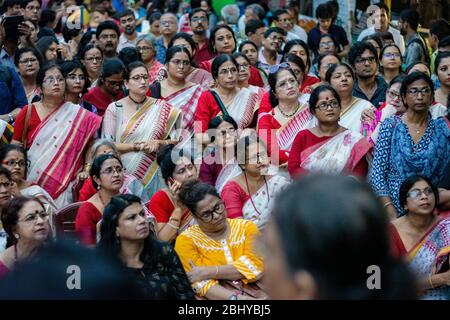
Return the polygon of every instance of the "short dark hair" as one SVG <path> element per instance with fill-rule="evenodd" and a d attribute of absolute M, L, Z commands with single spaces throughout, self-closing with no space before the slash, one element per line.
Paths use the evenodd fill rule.
<path fill-rule="evenodd" d="M 404 208 L 405 204 L 406 204 L 409 190 L 414 186 L 414 184 L 420 181 L 424 181 L 430 186 L 433 191 L 435 198 L 435 205 L 434 203 L 435 208 L 438 206 L 439 202 L 439 193 L 437 188 L 433 185 L 432 181 L 428 177 L 421 175 L 414 175 L 407 177 L 401 184 L 399 191 L 399 202 L 401 207 Z M 409 213 L 407 212 L 409 211 L 405 210 L 405 214 Z"/>
<path fill-rule="evenodd" d="M 251 19 L 253 20 L 249 20 L 245 25 L 245 34 L 247 37 L 250 33 L 255 34 L 258 29 L 265 27 L 264 23 L 262 21 L 255 19 Z"/>
<path fill-rule="evenodd" d="M 45 9 L 43 10 L 42 10 L 40 19 L 38 23 L 39 27 L 46 27 L 49 23 L 53 23 L 55 21 L 56 17 L 56 12 L 53 10 L 49 9 Z"/>
<path fill-rule="evenodd" d="M 334 64 L 328 69 L 326 73 L 325 80 L 328 83 L 330 83 L 333 74 L 336 70 L 338 67 L 342 66 L 346 68 L 351 74 L 353 80 L 355 80 L 355 75 L 353 70 L 351 66 L 344 62 L 341 62 L 337 64 Z"/>
<path fill-rule="evenodd" d="M 147 70 L 148 72 L 147 66 L 141 61 L 133 61 L 125 67 L 125 74 L 124 78 L 129 81 L 131 73 L 134 69 L 141 68 L 141 67 Z"/>
<path fill-rule="evenodd" d="M 40 5 L 42 8 L 42 0 L 24 0 L 22 1 L 21 2 L 21 7 L 24 8 L 28 5 L 28 3 L 35 1 L 37 1 Z"/>
<path fill-rule="evenodd" d="M 394 77 L 388 84 L 388 88 L 392 87 L 395 84 L 399 83 L 401 84 L 405 78 L 406 76 L 406 75 L 402 73 L 403 74 L 400 74 Z"/>
<path fill-rule="evenodd" d="M 443 59 L 448 58 L 450 57 L 450 52 L 444 51 L 446 52 L 438 52 L 438 55 L 436 56 L 435 63 L 435 73 L 437 76 L 439 66 Z"/>
<path fill-rule="evenodd" d="M 125 64 L 123 65 L 128 65 L 133 62 L 140 61 L 142 62 L 142 57 L 139 50 L 134 46 L 132 47 L 126 47 L 121 49 L 117 57 Z"/>
<path fill-rule="evenodd" d="M 125 66 L 122 61 L 118 58 L 111 58 L 105 60 L 102 65 L 101 73 L 100 78 L 102 78 L 98 80 L 104 79 L 113 75 L 121 73 L 125 78 L 125 73 L 126 71 Z M 101 80 L 99 84 L 103 83 Z"/>
<path fill-rule="evenodd" d="M 322 64 L 323 59 L 328 56 L 334 56 L 338 61 L 342 61 L 341 60 L 338 54 L 334 52 L 326 52 L 319 55 L 317 63 L 319 71 Z"/>
<path fill-rule="evenodd" d="M 430 34 L 435 35 L 438 39 L 440 41 L 445 37 L 450 35 L 450 25 L 446 20 L 441 18 L 442 19 L 433 20 L 430 24 L 429 30 Z"/>
<path fill-rule="evenodd" d="M 320 85 L 313 89 L 310 96 L 309 103 L 309 107 L 312 114 L 315 114 L 316 110 L 316 108 L 319 98 L 320 93 L 328 91 L 332 92 L 334 96 L 338 102 L 340 107 L 341 107 L 341 100 L 339 95 L 335 89 L 331 86 L 327 84 L 323 84 L 325 85 Z"/>
<path fill-rule="evenodd" d="M 417 65 L 421 64 L 427 67 L 427 68 L 430 72 L 430 65 L 423 61 L 418 60 L 420 61 L 416 61 L 412 64 L 408 66 L 406 70 L 406 74 L 407 74 Z"/>
<path fill-rule="evenodd" d="M 402 83 L 400 90 L 400 95 L 403 97 L 401 98 L 405 97 L 409 86 L 416 81 L 420 80 L 424 80 L 429 86 L 431 91 L 431 95 L 434 96 L 434 87 L 433 83 L 431 79 L 428 75 L 424 73 L 419 71 L 415 71 L 410 74 L 406 75 L 405 78 Z M 404 102 L 405 107 L 408 107 L 406 103 Z"/>
<path fill-rule="evenodd" d="M 372 34 L 367 36 L 362 39 L 363 42 L 368 42 L 366 41 L 371 40 L 375 41 L 378 45 L 380 49 L 383 47 L 383 42 L 379 34 L 378 33 L 374 33 Z"/>
<path fill-rule="evenodd" d="M 40 87 L 42 88 L 44 78 L 47 71 L 52 69 L 56 69 L 60 71 L 62 75 L 62 71 L 61 68 L 58 64 L 52 63 L 46 63 L 40 68 L 37 74 L 36 80 L 36 84 Z"/>
<path fill-rule="evenodd" d="M 224 63 L 228 61 L 232 62 L 236 67 L 237 68 L 238 68 L 237 63 L 234 58 L 230 55 L 226 54 L 220 54 L 213 60 L 211 68 L 211 73 L 214 79 L 217 79 L 218 77 L 218 73 L 220 66 Z"/>
<path fill-rule="evenodd" d="M 284 14 L 289 14 L 289 12 L 285 9 L 279 9 L 275 10 L 273 14 L 273 18 L 278 21 L 280 16 Z"/>
<path fill-rule="evenodd" d="M 320 4 L 316 9 L 315 14 L 317 19 L 331 19 L 334 17 L 333 12 L 333 8 L 331 8 L 328 4 L 324 3 L 322 4 Z"/>
<path fill-rule="evenodd" d="M 189 14 L 189 21 L 191 21 L 194 14 L 201 12 L 205 13 L 208 19 L 209 17 L 209 13 L 203 9 L 201 8 L 194 8 Z"/>
<path fill-rule="evenodd" d="M 83 73 L 85 77 L 85 81 L 84 86 L 82 92 L 83 94 L 86 93 L 90 85 L 89 80 L 89 78 L 85 69 L 83 65 L 77 60 L 65 60 L 61 65 L 61 69 L 63 77 L 67 79 L 68 74 L 75 70 L 80 69 Z"/>
<path fill-rule="evenodd" d="M 438 48 L 450 47 L 450 35 L 443 38 L 443 39 L 439 41 Z"/>
<path fill-rule="evenodd" d="M 182 148 L 178 148 L 173 144 L 168 144 L 161 148 L 161 149 L 157 154 L 156 160 L 161 172 L 162 177 L 167 184 L 169 178 L 173 178 L 173 173 L 176 167 L 176 163 L 175 161 L 182 159 L 180 158 L 185 158 L 189 159 L 193 163 L 194 163 L 193 159 L 190 154 L 189 154 Z"/>
<path fill-rule="evenodd" d="M 2 176 L 2 175 L 6 177 L 9 181 L 12 181 L 12 179 L 10 171 L 6 168 L 0 165 L 0 176 Z"/>
<path fill-rule="evenodd" d="M 206 195 L 211 195 L 216 197 L 220 199 L 220 196 L 215 188 L 211 184 L 194 181 L 187 181 L 189 182 L 183 183 L 178 194 L 180 201 L 196 216 L 197 203 L 203 200 Z"/>
<path fill-rule="evenodd" d="M 127 9 L 123 10 L 119 13 L 118 13 L 117 17 L 120 22 L 121 17 L 122 18 L 128 16 L 133 16 L 131 17 L 135 18 L 134 12 L 130 9 Z"/>
<path fill-rule="evenodd" d="M 375 48 L 372 44 L 365 42 L 356 42 L 350 49 L 348 56 L 349 63 L 353 66 L 355 65 L 355 60 L 359 57 L 367 50 L 374 54 L 377 64 L 379 64 L 379 58 L 377 52 Z"/>
<path fill-rule="evenodd" d="M 105 30 L 114 30 L 119 38 L 120 36 L 120 32 L 119 28 L 113 21 L 107 20 L 102 22 L 97 26 L 96 33 L 96 38 L 98 39 L 100 38 L 100 34 Z"/>
<path fill-rule="evenodd" d="M 231 124 L 233 127 L 233 128 L 237 130 L 238 129 L 238 125 L 236 121 L 229 115 L 219 115 L 210 120 L 210 121 L 208 124 L 208 130 L 215 129 L 217 129 L 222 122 L 226 122 Z"/>
<path fill-rule="evenodd" d="M 416 10 L 409 8 L 402 11 L 401 11 L 400 15 L 400 19 L 408 23 L 412 29 L 416 31 L 418 27 L 420 18 L 420 14 Z"/>
<path fill-rule="evenodd" d="M 244 46 L 247 45 L 252 45 L 256 50 L 257 52 L 258 50 L 258 48 L 254 42 L 247 40 L 248 41 L 243 41 L 239 46 L 238 52 L 242 52 Z"/>
<path fill-rule="evenodd" d="M 380 10 L 383 9 L 385 10 L 388 16 L 389 16 L 389 7 L 383 2 L 378 2 L 372 5 L 375 6 L 379 7 Z"/>
<path fill-rule="evenodd" d="M 3 13 L 6 12 L 7 9 L 16 5 L 21 5 L 22 0 L 5 0 L 2 7 L 5 9 L 0 11 Z"/>
<path fill-rule="evenodd" d="M 177 45 L 169 48 L 167 51 L 165 59 L 165 63 L 169 63 L 169 62 L 173 57 L 176 53 L 183 53 L 187 54 L 188 57 L 191 62 L 192 62 L 192 58 L 189 52 L 186 48 L 182 46 Z"/>
<path fill-rule="evenodd" d="M 269 27 L 264 33 L 264 38 L 268 38 L 269 37 L 271 33 L 278 33 L 284 35 L 282 36 L 286 36 L 286 31 L 281 28 L 277 27 Z"/>
<path fill-rule="evenodd" d="M 113 154 L 107 153 L 108 154 L 103 154 L 97 157 L 93 160 L 92 165 L 90 169 L 89 174 L 91 178 L 95 177 L 99 178 L 102 164 L 107 160 L 111 159 L 115 159 L 123 166 L 121 159 L 117 156 Z M 92 178 L 92 183 L 95 188 L 97 188 L 98 184 Z"/>
<path fill-rule="evenodd" d="M 17 67 L 19 65 L 19 61 L 21 57 L 23 54 L 31 52 L 37 59 L 39 64 L 39 68 L 42 64 L 42 58 L 41 53 L 37 51 L 34 47 L 23 47 L 25 48 L 20 48 L 15 52 L 14 59 L 14 63 Z"/>

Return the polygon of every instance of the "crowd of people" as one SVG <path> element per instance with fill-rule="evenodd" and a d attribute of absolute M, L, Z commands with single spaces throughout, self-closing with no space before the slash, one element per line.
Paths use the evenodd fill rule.
<path fill-rule="evenodd" d="M 91 1 L 87 4 L 78 1 L 4 0 L 0 28 L 0 205 L 2 226 L 0 236 L 0 287 L 25 270 L 20 266 L 58 251 L 50 248 L 63 237 L 54 223 L 67 206 L 79 205 L 74 224 L 77 245 L 109 258 L 119 266 L 114 276 L 131 281 L 141 297 L 149 299 L 207 299 L 238 300 L 271 299 L 450 299 L 450 24 L 442 18 L 431 22 L 427 41 L 418 33 L 419 13 L 410 8 L 401 12 L 397 27 L 391 23 L 389 7 L 381 1 L 370 15 L 373 22 L 353 42 L 337 23 L 338 9 L 334 0 L 319 5 L 314 13 L 318 24 L 310 30 L 300 28 L 296 1 L 273 12 L 267 11 L 266 0 L 246 6 L 228 5 L 216 14 L 210 1 Z M 374 265 L 381 269 L 381 290 L 368 288 L 366 268 Z"/>

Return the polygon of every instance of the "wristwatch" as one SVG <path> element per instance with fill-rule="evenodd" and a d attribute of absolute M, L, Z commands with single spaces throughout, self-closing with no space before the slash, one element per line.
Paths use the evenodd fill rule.
<path fill-rule="evenodd" d="M 228 297 L 228 300 L 238 300 L 238 296 L 234 293 L 232 294 Z"/>

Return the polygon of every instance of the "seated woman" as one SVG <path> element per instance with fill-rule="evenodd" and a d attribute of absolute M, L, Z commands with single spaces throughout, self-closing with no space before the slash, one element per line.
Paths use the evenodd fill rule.
<path fill-rule="evenodd" d="M 255 93 L 261 98 L 265 92 L 265 89 L 261 87 L 255 86 L 249 84 L 250 72 L 250 63 L 247 57 L 243 54 L 239 52 L 235 52 L 232 56 L 236 61 L 238 65 L 238 87 L 241 88 L 246 88 Z"/>
<path fill-rule="evenodd" d="M 50 64 L 38 70 L 37 83 L 42 93 L 42 100 L 34 104 L 23 107 L 16 119 L 12 143 L 22 145 L 27 151 L 27 155 L 30 162 L 30 166 L 27 171 L 27 180 L 40 186 L 53 198 L 57 206 L 62 207 L 73 201 L 72 188 L 76 183 L 81 172 L 83 160 L 88 153 L 89 147 L 92 143 L 97 131 L 101 125 L 101 118 L 81 107 L 70 102 L 65 102 L 65 80 L 58 65 Z"/>
<path fill-rule="evenodd" d="M 182 111 L 182 115 L 183 141 L 187 141 L 192 137 L 194 130 L 194 119 L 199 99 L 203 91 L 202 86 L 193 83 L 186 80 L 192 60 L 190 53 L 185 47 L 179 46 L 173 46 L 167 50 L 165 63 L 165 67 L 168 73 L 168 77 L 159 82 L 155 82 L 150 85 L 150 89 L 147 95 L 157 99 L 163 99 L 173 106 Z"/>
<path fill-rule="evenodd" d="M 123 168 L 122 163 L 118 157 L 112 154 L 104 154 L 94 159 L 92 166 L 90 170 L 90 174 L 94 187 L 99 190 L 90 198 L 79 207 L 75 222 L 75 228 L 81 243 L 86 246 L 96 245 L 96 228 L 97 224 L 102 218 L 103 211 L 113 196 L 118 195 L 123 184 Z"/>
<path fill-rule="evenodd" d="M 208 134 L 211 138 L 211 143 L 213 143 L 214 149 L 203 157 L 200 167 L 199 177 L 200 181 L 213 185 L 220 193 L 227 181 L 235 177 L 241 173 L 241 170 L 237 162 L 236 155 L 236 147 L 238 136 L 238 124 L 228 115 L 224 115 L 222 116 L 218 116 L 211 120 L 208 127 Z"/>
<path fill-rule="evenodd" d="M 10 171 L 0 165 L 0 212 L 6 207 L 12 198 L 13 192 L 14 182 L 12 181 Z M 7 239 L 8 235 L 5 231 L 2 225 L 0 223 L 0 252 L 4 251 L 6 247 Z"/>
<path fill-rule="evenodd" d="M 341 112 L 341 103 L 339 95 L 331 86 L 325 85 L 321 85 L 312 91 L 309 105 L 311 113 L 317 118 L 318 124 L 313 128 L 300 131 L 293 142 L 289 157 L 288 166 L 289 173 L 292 178 L 297 178 L 301 175 L 307 173 L 346 174 L 352 174 L 365 179 L 368 170 L 368 166 L 365 156 L 372 146 L 365 137 L 358 133 L 342 127 L 339 123 L 339 119 Z"/>
<path fill-rule="evenodd" d="M 294 39 L 287 42 L 284 47 L 282 53 L 283 57 L 289 54 L 293 54 L 297 56 L 302 59 L 306 68 L 305 69 L 304 75 L 300 82 L 301 83 L 300 92 L 305 92 L 309 93 L 311 91 L 309 87 L 321 81 L 311 70 L 312 63 L 311 62 L 310 52 L 307 44 L 303 41 L 298 39 Z"/>
<path fill-rule="evenodd" d="M 184 33 L 177 33 L 172 39 L 169 43 L 168 48 L 169 49 L 173 46 L 183 46 L 189 51 L 190 57 L 192 57 L 191 63 L 187 71 L 187 75 L 185 81 L 200 85 L 203 89 L 207 89 L 213 83 L 213 79 L 211 73 L 203 69 L 196 67 L 195 63 L 194 58 L 196 54 L 197 46 L 191 35 Z"/>
<path fill-rule="evenodd" d="M 340 63 L 340 59 L 337 53 L 327 52 L 319 55 L 317 64 L 318 66 L 318 75 L 320 79 L 320 82 L 314 84 L 306 88 L 301 92 L 306 93 L 310 93 L 312 90 L 320 85 L 327 84 L 329 84 L 326 78 L 327 71 L 334 65 L 336 65 Z"/>
<path fill-rule="evenodd" d="M 150 199 L 150 195 L 146 192 L 141 182 L 138 181 L 134 176 L 127 173 L 125 168 L 123 184 L 120 190 L 120 194 L 133 194 L 140 197 L 144 203 Z M 119 155 L 116 145 L 109 139 L 98 139 L 92 147 L 92 160 L 104 154 L 112 154 L 119 158 Z M 97 190 L 94 186 L 92 178 L 88 177 L 84 182 L 79 192 L 78 201 L 86 201 L 93 196 L 94 196 Z M 89 171 L 92 165 L 91 163 L 86 165 L 85 170 Z"/>
<path fill-rule="evenodd" d="M 83 95 L 83 100 L 96 108 L 98 115 L 103 117 L 109 104 L 115 101 L 122 99 L 124 96 L 123 84 L 124 84 L 125 67 L 121 60 L 117 58 L 111 58 L 104 61 L 102 65 L 101 73 L 96 86 L 92 87 L 88 92 Z"/>
<path fill-rule="evenodd" d="M 145 96 L 148 90 L 148 70 L 142 62 L 137 61 L 131 63 L 127 66 L 126 79 L 125 83 L 129 91 L 129 95 L 122 99 L 109 105 L 105 114 L 102 130 L 102 136 L 115 142 L 123 163 L 126 163 L 128 173 L 134 175 L 143 185 L 151 197 L 164 184 L 159 178 L 158 168 L 155 161 L 156 153 L 164 144 L 177 143 L 180 134 L 177 129 L 181 128 L 181 111 L 162 99 L 156 99 Z"/>
<path fill-rule="evenodd" d="M 429 300 L 448 300 L 450 285 L 449 255 L 450 249 L 450 220 L 441 218 L 433 213 L 439 201 L 439 193 L 429 179 L 420 175 L 412 175 L 402 182 L 399 193 L 399 203 L 404 209 L 405 215 L 391 222 L 391 235 L 394 254 L 404 256 L 408 261 L 411 268 L 419 279 L 419 287 L 423 292 L 422 299 Z"/>
<path fill-rule="evenodd" d="M 339 123 L 342 126 L 357 133 L 364 133 L 363 127 L 361 121 L 363 112 L 368 109 L 375 109 L 369 101 L 359 98 L 353 96 L 353 88 L 355 77 L 353 70 L 347 63 L 338 63 L 330 66 L 325 76 L 325 81 L 333 87 L 339 95 L 341 103 L 341 111 Z"/>
<path fill-rule="evenodd" d="M 189 228 L 177 237 L 175 249 L 187 274 L 196 295 L 211 300 L 217 299 L 244 300 L 262 298 L 266 295 L 260 290 L 254 290 L 253 298 L 244 294 L 246 285 L 259 281 L 263 274 L 263 262 L 259 255 L 254 251 L 254 243 L 259 234 L 257 226 L 251 221 L 240 219 L 227 219 L 227 211 L 223 202 L 214 187 L 208 184 L 191 182 L 182 186 L 179 196 L 181 201 L 195 216 L 198 224 Z M 235 285 L 243 290 L 236 292 L 234 288 L 230 289 L 231 280 L 239 285 Z"/>
<path fill-rule="evenodd" d="M 261 87 L 265 87 L 268 85 L 267 76 L 267 75 L 263 69 L 258 67 L 259 63 L 258 56 L 258 48 L 254 42 L 248 40 L 247 41 L 243 41 L 239 46 L 239 50 L 238 51 L 246 56 L 251 66 L 250 65 L 249 71 L 250 75 L 249 78 L 250 80 L 252 67 L 256 69 L 260 76 L 263 82 L 263 86 Z"/>
<path fill-rule="evenodd" d="M 42 188 L 36 184 L 26 180 L 29 162 L 27 155 L 26 150 L 20 146 L 11 144 L 10 145 L 6 145 L 0 148 L 0 161 L 2 166 L 10 171 L 12 180 L 15 185 L 13 193 L 17 196 L 19 195 L 36 197 L 43 203 L 46 208 L 54 212 L 58 209 L 51 196 Z"/>
<path fill-rule="evenodd" d="M 219 55 L 214 60 L 212 66 L 212 75 L 216 83 L 216 87 L 211 90 L 204 91 L 199 98 L 197 110 L 195 114 L 195 125 L 194 130 L 197 141 L 203 144 L 208 144 L 210 139 L 205 132 L 207 131 L 209 122 L 216 116 L 228 114 L 234 119 L 240 129 L 247 128 L 251 126 L 255 113 L 259 107 L 259 96 L 255 93 L 246 88 L 239 89 L 238 84 L 238 65 L 235 59 L 229 55 Z"/>
<path fill-rule="evenodd" d="M 131 281 L 135 282 L 142 291 L 144 298 L 159 300 L 181 300 L 194 299 L 194 295 L 188 279 L 179 259 L 171 246 L 154 238 L 144 209 L 139 198 L 133 195 L 126 194 L 113 197 L 110 202 L 105 208 L 100 231 L 100 240 L 98 244 L 98 251 L 115 258 L 124 266 Z"/>
<path fill-rule="evenodd" d="M 287 162 L 293 141 L 298 132 L 314 125 L 314 120 L 307 103 L 303 104 L 299 102 L 300 95 L 298 79 L 288 63 L 279 65 L 277 70 L 269 74 L 269 78 L 270 90 L 269 94 L 271 103 L 275 107 L 268 112 L 259 115 L 258 126 L 258 136 L 268 145 L 268 153 L 271 158 L 271 163 L 284 166 Z"/>
<path fill-rule="evenodd" d="M 227 212 L 229 218 L 242 218 L 253 221 L 257 225 L 260 230 L 264 229 L 270 217 L 276 196 L 291 182 L 281 175 L 268 175 L 269 161 L 266 146 L 256 135 L 249 135 L 240 139 L 238 143 L 238 148 L 241 152 L 238 157 L 243 160 L 241 165 L 242 173 L 226 183 L 221 193 Z"/>
<path fill-rule="evenodd" d="M 402 115 L 388 118 L 382 122 L 375 148 L 374 156 L 369 179 L 375 192 L 380 198 L 387 209 L 392 220 L 403 215 L 403 208 L 399 203 L 399 189 L 402 182 L 410 175 L 424 175 L 431 179 L 434 185 L 438 185 L 442 178 L 450 155 L 450 131 L 445 119 L 441 118 L 433 119 L 430 115 L 429 109 L 433 100 L 434 90 L 431 79 L 425 74 L 421 72 L 413 72 L 403 80 L 400 90 L 400 94 L 407 111 Z"/>
<path fill-rule="evenodd" d="M 319 71 L 318 60 L 319 56 L 328 53 L 336 53 L 337 55 L 338 44 L 334 36 L 330 34 L 322 34 L 320 37 L 317 56 L 315 57 L 313 67 L 312 66 L 311 71 L 315 76 L 319 77 Z"/>
<path fill-rule="evenodd" d="M 264 253 L 265 271 L 265 287 L 270 299 L 327 300 L 370 300 L 413 299 L 417 297 L 414 278 L 404 262 L 399 259 L 393 259 L 388 236 L 388 221 L 379 202 L 367 185 L 349 177 L 322 175 L 311 175 L 303 178 L 293 184 L 279 196 L 275 205 L 270 223 L 266 229 L 261 249 Z M 374 291 L 374 277 L 367 280 L 374 272 L 381 280 L 381 285 Z M 329 261 L 340 261 L 334 265 Z"/>
<path fill-rule="evenodd" d="M 26 260 L 34 256 L 39 249 L 45 242 L 49 240 L 51 233 L 51 229 L 49 221 L 49 215 L 45 210 L 44 206 L 39 199 L 32 197 L 19 196 L 12 199 L 3 209 L 1 215 L 1 219 L 3 227 L 8 235 L 7 249 L 0 253 L 0 277 L 2 277 L 7 273 L 13 269 L 16 263 Z"/>
<path fill-rule="evenodd" d="M 182 184 L 189 181 L 193 181 L 197 179 L 197 168 L 193 163 L 193 159 L 188 155 L 184 153 L 182 149 L 178 149 L 172 145 L 167 145 L 162 148 L 157 156 L 157 162 L 161 172 L 162 176 L 168 187 L 160 190 L 155 193 L 148 204 L 148 209 L 155 217 L 157 224 L 157 233 L 158 239 L 171 243 L 182 232 L 192 225 L 196 223 L 194 217 L 188 209 L 180 203 L 178 196 L 179 191 Z"/>
<path fill-rule="evenodd" d="M 156 81 L 161 81 L 167 77 L 167 71 L 164 66 L 156 58 L 156 40 L 154 36 L 150 34 L 142 34 L 137 37 L 136 43 L 136 47 L 139 51 L 141 55 L 142 59 L 148 70 L 149 80 L 150 84 Z"/>

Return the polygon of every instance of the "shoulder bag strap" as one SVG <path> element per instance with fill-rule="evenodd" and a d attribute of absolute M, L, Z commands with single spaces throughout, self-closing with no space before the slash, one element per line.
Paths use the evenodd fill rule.
<path fill-rule="evenodd" d="M 224 116 L 229 116 L 229 114 L 227 110 L 222 101 L 216 92 L 212 90 L 209 90 L 210 92 L 213 96 L 221 111 Z"/>
<path fill-rule="evenodd" d="M 120 143 L 121 128 L 122 124 L 123 116 L 123 107 L 122 103 L 118 102 L 115 103 L 115 104 L 117 111 L 116 124 L 115 141 L 116 145 Z"/>
<path fill-rule="evenodd" d="M 24 127 L 22 134 L 21 141 L 23 147 L 26 148 L 27 136 L 28 131 L 30 122 L 31 115 L 33 107 L 33 104 L 31 104 L 27 106 L 27 110 L 25 118 Z"/>

